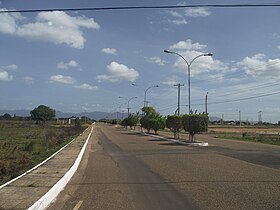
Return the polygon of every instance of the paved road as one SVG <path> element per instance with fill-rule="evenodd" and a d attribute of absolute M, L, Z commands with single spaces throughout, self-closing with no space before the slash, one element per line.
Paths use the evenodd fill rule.
<path fill-rule="evenodd" d="M 280 203 L 280 147 L 242 142 L 220 140 L 209 138 L 210 147 L 195 147 L 183 146 L 152 137 L 145 136 L 118 128 L 105 125 L 96 125 L 83 159 L 78 171 L 61 194 L 60 194 L 55 202 L 48 209 L 161 209 L 280 209 Z M 205 139 L 206 135 L 201 137 Z"/>

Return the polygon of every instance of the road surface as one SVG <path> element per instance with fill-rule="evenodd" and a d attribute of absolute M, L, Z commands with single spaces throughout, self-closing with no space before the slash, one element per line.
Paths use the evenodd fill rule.
<path fill-rule="evenodd" d="M 152 137 L 145 136 L 124 129 L 102 124 L 96 124 L 93 133 L 79 168 L 69 183 L 49 209 L 133 209 L 141 210 L 188 209 L 280 209 L 280 146 L 275 146 L 258 144 L 247 142 L 218 140 L 209 138 L 210 147 L 192 147 L 180 145 Z"/>

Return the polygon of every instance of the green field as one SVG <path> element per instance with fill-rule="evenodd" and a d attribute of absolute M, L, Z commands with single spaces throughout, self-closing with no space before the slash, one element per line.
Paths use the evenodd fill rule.
<path fill-rule="evenodd" d="M 43 126 L 30 121 L 0 121 L 0 185 L 19 175 L 41 162 L 70 141 L 84 130 L 84 128 L 75 126 L 59 126 L 54 123 L 48 123 Z"/>

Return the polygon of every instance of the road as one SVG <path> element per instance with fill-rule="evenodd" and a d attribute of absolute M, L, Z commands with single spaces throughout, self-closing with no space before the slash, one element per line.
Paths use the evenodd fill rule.
<path fill-rule="evenodd" d="M 219 140 L 205 136 L 200 137 L 208 140 L 210 147 L 192 147 L 180 145 L 152 137 L 145 136 L 120 128 L 107 125 L 96 124 L 94 130 L 83 158 L 78 170 L 69 183 L 49 209 L 140 209 L 169 209 L 276 209 L 280 209 L 280 147 L 247 142 Z"/>

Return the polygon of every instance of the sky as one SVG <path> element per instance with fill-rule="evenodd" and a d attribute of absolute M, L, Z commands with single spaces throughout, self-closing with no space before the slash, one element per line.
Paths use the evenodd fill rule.
<path fill-rule="evenodd" d="M 164 115 L 174 114 L 177 108 L 178 87 L 174 84 L 185 84 L 181 88 L 181 114 L 188 113 L 188 74 L 186 62 L 179 56 L 162 52 L 166 50 L 178 53 L 185 58 L 188 63 L 197 56 L 207 53 L 213 53 L 213 56 L 200 56 L 190 64 L 190 74 L 191 110 L 199 112 L 205 111 L 205 99 L 207 94 L 208 112 L 210 116 L 222 117 L 226 120 L 238 120 L 240 111 L 242 120 L 257 121 L 261 115 L 262 121 L 275 122 L 280 121 L 280 7 L 212 8 L 201 7 L 197 8 L 85 11 L 63 11 L 20 13 L 0 13 L 0 110 L 33 109 L 42 104 L 46 105 L 56 110 L 73 113 L 98 111 L 111 112 L 126 112 L 128 100 L 131 112 L 137 112 L 143 107 L 145 92 L 148 104 Z M 268 3 L 264 0 L 190 1 L 144 0 L 140 1 L 114 0 L 97 1 L 81 0 L 24 0 L 1 0 L 0 11 L 11 10 L 61 8 L 109 7 L 124 6 L 152 6 L 208 4 Z M 278 1 L 272 0 L 269 3 L 278 3 Z"/>

